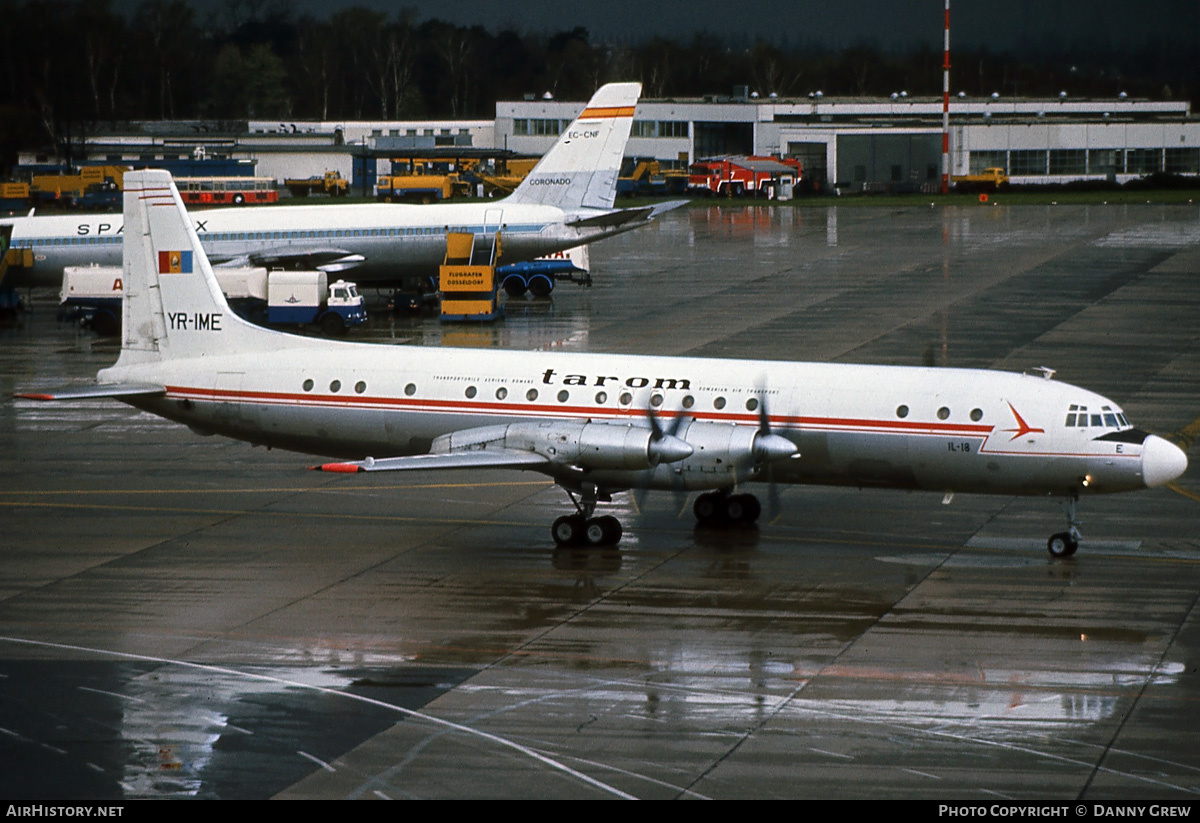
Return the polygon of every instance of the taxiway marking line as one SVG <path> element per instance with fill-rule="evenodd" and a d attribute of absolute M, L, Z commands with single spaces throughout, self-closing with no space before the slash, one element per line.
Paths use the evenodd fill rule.
<path fill-rule="evenodd" d="M 142 489 L 38 490 L 0 490 L 0 497 L 11 496 L 100 495 L 204 494 L 290 493 L 345 491 L 343 487 L 331 484 L 337 482 L 332 480 L 330 484 L 307 487 L 229 488 L 167 489 Z M 531 481 L 512 481 L 481 483 L 463 483 L 370 485 L 370 490 L 391 490 L 512 487 L 529 486 L 553 486 L 553 480 L 535 480 Z"/>
<path fill-rule="evenodd" d="M 1171 440 L 1186 451 L 1196 440 L 1200 435 L 1200 416 L 1190 423 L 1167 437 L 1167 439 Z"/>
<path fill-rule="evenodd" d="M 1200 502 L 1200 494 L 1188 490 L 1179 485 L 1177 482 L 1172 481 L 1166 484 L 1167 488 L 1187 498 Z"/>
<path fill-rule="evenodd" d="M 163 657 L 14 637 L 0 636 L 1 642 L 78 652 L 94 653 L 124 659 L 172 665 L 305 689 L 361 702 L 487 740 L 520 753 L 596 788 L 623 799 L 638 799 L 632 795 L 583 773 L 533 749 L 501 736 L 376 699 L 332 688 L 219 666 Z"/>

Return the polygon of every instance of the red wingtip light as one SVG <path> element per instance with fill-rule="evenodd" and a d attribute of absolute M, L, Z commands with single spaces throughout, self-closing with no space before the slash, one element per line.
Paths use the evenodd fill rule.
<path fill-rule="evenodd" d="M 354 463 L 329 463 L 311 467 L 310 469 L 328 472 L 347 473 L 356 473 L 361 471 L 361 467 Z"/>

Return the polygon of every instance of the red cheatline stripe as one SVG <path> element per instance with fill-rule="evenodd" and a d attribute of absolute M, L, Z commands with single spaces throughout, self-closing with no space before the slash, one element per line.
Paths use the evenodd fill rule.
<path fill-rule="evenodd" d="M 601 107 L 587 108 L 579 115 L 580 119 L 589 118 L 633 117 L 635 110 L 635 106 L 628 106 L 626 107 Z"/>
<path fill-rule="evenodd" d="M 238 399 L 254 401 L 267 405 L 308 405 L 318 407 L 365 408 L 402 407 L 414 413 L 435 414 L 449 412 L 460 414 L 487 414 L 512 417 L 541 414 L 550 417 L 587 417 L 595 419 L 630 418 L 643 420 L 646 410 L 633 408 L 606 408 L 537 404 L 504 404 L 492 402 L 365 397 L 346 399 L 323 395 L 235 391 L 167 386 L 168 397 L 189 396 L 215 401 Z M 1098 455 L 1085 452 L 1034 452 L 988 449 L 985 443 L 994 431 L 994 426 L 945 423 L 771 415 L 769 419 L 772 425 L 781 428 L 788 426 L 832 433 L 880 433 L 928 436 L 957 436 L 983 440 L 980 453 L 1029 457 L 1094 457 Z M 687 416 L 699 421 L 740 422 L 756 426 L 760 421 L 755 413 L 726 413 L 679 410 L 656 412 L 660 419 Z M 356 472 L 362 469 L 354 464 L 332 463 L 311 468 L 324 471 Z M 1140 453 L 1107 455 L 1111 458 L 1140 458 Z"/>
<path fill-rule="evenodd" d="M 239 400 L 272 405 L 308 405 L 324 407 L 363 408 L 393 407 L 428 413 L 447 412 L 507 415 L 601 416 L 641 419 L 645 417 L 645 410 L 636 408 L 615 408 L 537 403 L 446 400 L 358 396 L 349 398 L 308 394 L 241 391 L 169 386 L 166 391 L 172 396 L 187 396 L 212 400 Z M 994 426 L 946 423 L 770 415 L 771 424 L 778 426 L 791 425 L 799 427 L 841 431 L 882 430 L 906 433 L 985 437 L 993 431 Z M 657 411 L 659 418 L 691 417 L 698 420 L 737 422 L 758 424 L 757 413 L 705 412 L 690 410 Z"/>

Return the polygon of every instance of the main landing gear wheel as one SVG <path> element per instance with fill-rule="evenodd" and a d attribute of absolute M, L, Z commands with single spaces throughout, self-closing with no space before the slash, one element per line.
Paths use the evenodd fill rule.
<path fill-rule="evenodd" d="M 580 514 L 558 517 L 552 526 L 552 536 L 556 544 L 561 547 L 574 546 L 610 546 L 618 543 L 622 535 L 622 527 L 617 518 L 608 515 L 599 517 L 587 518 Z"/>
<path fill-rule="evenodd" d="M 730 495 L 726 492 L 711 492 L 700 495 L 693 506 L 693 511 L 700 526 L 708 527 L 726 525 L 738 525 L 749 526 L 756 522 L 761 513 L 761 505 L 756 496 L 750 494 Z"/>

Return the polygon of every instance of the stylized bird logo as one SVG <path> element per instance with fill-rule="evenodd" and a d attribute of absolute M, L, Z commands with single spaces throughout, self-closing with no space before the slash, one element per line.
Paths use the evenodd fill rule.
<path fill-rule="evenodd" d="M 1034 433 L 1044 433 L 1044 429 L 1031 427 L 1022 417 L 1012 405 L 1010 402 L 1006 401 L 1017 423 L 1018 428 L 1002 430 L 1008 432 L 1015 432 L 1010 439 L 1010 442 L 1024 435 Z"/>

